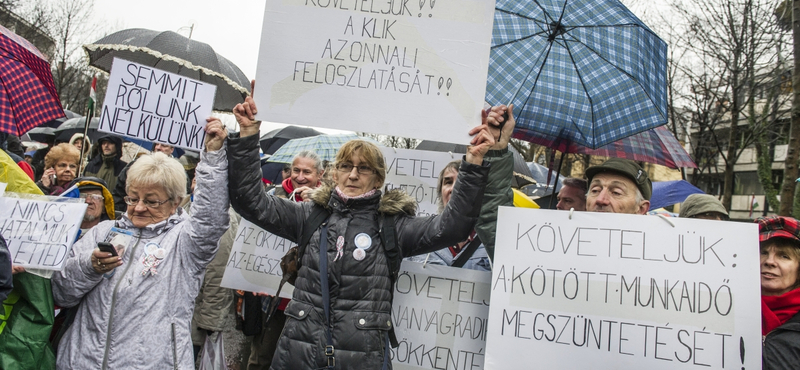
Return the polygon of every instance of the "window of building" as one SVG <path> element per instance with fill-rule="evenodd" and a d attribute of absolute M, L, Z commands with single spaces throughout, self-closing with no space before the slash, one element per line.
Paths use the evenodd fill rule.
<path fill-rule="evenodd" d="M 759 179 L 756 171 L 749 172 L 738 172 L 734 174 L 734 184 L 733 195 L 762 195 L 765 193 Z"/>

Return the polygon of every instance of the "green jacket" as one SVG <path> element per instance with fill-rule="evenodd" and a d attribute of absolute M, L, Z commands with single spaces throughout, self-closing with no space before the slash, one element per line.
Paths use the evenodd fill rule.
<path fill-rule="evenodd" d="M 496 230 L 498 211 L 498 206 L 513 206 L 513 193 L 511 189 L 511 185 L 513 174 L 513 153 L 507 149 L 502 150 L 491 150 L 484 156 L 484 160 L 491 163 L 488 182 L 484 194 L 480 215 L 475 228 L 476 232 L 483 243 L 487 253 L 492 261 L 494 255 Z"/>
<path fill-rule="evenodd" d="M 16 369 L 20 370 L 37 369 L 55 369 L 55 355 L 49 343 L 49 338 L 52 328 L 54 317 L 54 304 L 50 281 L 30 273 L 19 273 L 14 276 L 14 289 L 11 294 L 3 303 L 3 308 L 0 312 L 0 325 L 5 324 L 0 333 L 0 369 Z"/>

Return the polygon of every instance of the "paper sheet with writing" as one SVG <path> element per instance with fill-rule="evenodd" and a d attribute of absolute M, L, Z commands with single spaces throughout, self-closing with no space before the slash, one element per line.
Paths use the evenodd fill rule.
<path fill-rule="evenodd" d="M 203 150 L 206 120 L 211 115 L 216 89 L 215 85 L 118 58 L 114 58 L 98 127 L 98 131 L 199 151 Z"/>
<path fill-rule="evenodd" d="M 484 362 L 489 306 L 490 284 L 491 273 L 434 265 L 427 265 L 423 268 L 422 264 L 403 260 L 394 292 L 392 316 L 399 347 L 392 349 L 393 368 L 398 370 L 425 369 L 482 369 Z"/>
<path fill-rule="evenodd" d="M 494 11 L 494 0 L 379 1 L 375 0 L 299 1 L 267 0 L 265 8 L 254 98 L 258 107 L 257 118 L 261 120 L 452 142 L 468 143 L 468 129 L 480 124 L 480 112 L 484 102 Z"/>
<path fill-rule="evenodd" d="M 417 216 L 426 216 L 438 214 L 438 200 L 437 185 L 441 171 L 450 162 L 454 160 L 461 160 L 462 155 L 439 152 L 404 149 L 381 148 L 386 162 L 386 178 L 385 185 L 387 189 L 401 189 L 411 196 L 418 203 Z"/>
<path fill-rule="evenodd" d="M 0 232 L 6 240 L 11 256 L 13 264 L 30 268 L 53 270 L 60 270 L 73 245 L 87 206 L 86 202 L 66 202 L 50 201 L 43 197 L 39 199 L 0 197 Z"/>
<path fill-rule="evenodd" d="M 519 354 L 534 353 L 536 368 L 581 369 L 595 368 L 602 369 L 758 369 L 761 365 L 761 332 L 758 228 L 756 224 L 671 218 L 674 227 L 660 217 L 576 212 L 569 220 L 569 212 L 500 207 L 493 272 L 486 367 L 495 369 L 518 368 L 529 365 L 532 357 Z"/>

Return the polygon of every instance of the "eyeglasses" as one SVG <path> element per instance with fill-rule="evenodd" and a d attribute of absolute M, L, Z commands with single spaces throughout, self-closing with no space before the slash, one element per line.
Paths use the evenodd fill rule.
<path fill-rule="evenodd" d="M 156 201 L 148 200 L 144 199 L 132 198 L 129 196 L 125 196 L 124 199 L 125 203 L 130 206 L 137 206 L 140 201 L 148 208 L 156 208 L 163 204 L 168 202 L 168 200 L 162 201 Z"/>
<path fill-rule="evenodd" d="M 335 166 L 339 172 L 346 173 L 350 173 L 354 167 L 357 168 L 357 172 L 362 175 L 369 175 L 375 173 L 375 169 L 369 166 L 365 165 L 354 166 L 353 164 L 349 163 L 340 163 Z"/>
<path fill-rule="evenodd" d="M 80 198 L 85 200 L 88 199 L 92 201 L 104 201 L 104 196 L 97 194 L 80 194 Z"/>

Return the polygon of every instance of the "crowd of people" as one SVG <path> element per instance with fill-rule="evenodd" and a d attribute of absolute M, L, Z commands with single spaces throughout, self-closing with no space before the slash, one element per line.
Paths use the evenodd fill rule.
<path fill-rule="evenodd" d="M 514 204 L 511 187 L 513 159 L 507 145 L 515 126 L 513 107 L 497 106 L 482 111 L 482 123 L 468 132 L 473 138 L 464 157 L 445 166 L 438 177 L 439 214 L 417 218 L 415 200 L 401 190 L 383 191 L 387 165 L 379 148 L 367 140 L 353 140 L 343 145 L 327 168 L 316 152 L 302 151 L 283 170 L 283 181 L 266 187 L 262 180 L 256 103 L 250 97 L 233 109 L 241 131 L 229 135 L 218 119 L 207 119 L 205 148 L 192 172 L 172 156 L 173 147 L 157 144 L 153 151 L 127 163 L 121 160 L 122 141 L 113 135 L 101 136 L 93 145 L 82 135 L 49 148 L 27 161 L 9 150 L 3 137 L 3 153 L 33 182 L 42 194 L 56 196 L 76 187 L 87 206 L 77 239 L 61 270 L 51 275 L 48 294 L 60 311 L 52 332 L 52 354 L 31 365 L 0 358 L 0 368 L 115 369 L 194 368 L 206 337 L 228 330 L 224 316 L 237 311 L 240 329 L 249 336 L 241 369 L 391 369 L 390 350 L 395 344 L 391 315 L 394 279 L 401 259 L 491 272 L 498 207 Z M 791 217 L 759 217 L 763 362 L 765 369 L 791 369 L 800 361 L 800 223 Z M 280 237 L 299 243 L 293 262 L 297 267 L 292 300 L 255 292 L 235 292 L 219 287 L 241 217 Z M 635 161 L 613 158 L 585 170 L 586 179 L 566 178 L 558 194 L 557 210 L 647 215 L 653 187 L 647 172 Z M 715 196 L 690 195 L 680 207 L 680 217 L 728 221 L 728 212 Z M 0 301 L 13 296 L 12 283 L 27 271 L 13 264 L 4 240 L 0 236 Z M 1 316 L 0 339 L 3 327 L 10 318 Z"/>

